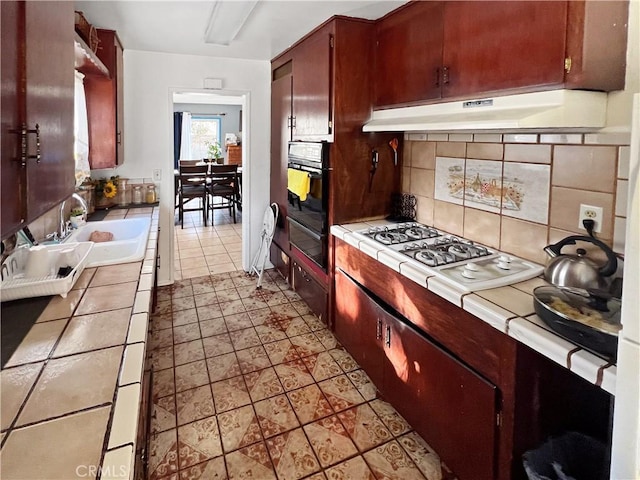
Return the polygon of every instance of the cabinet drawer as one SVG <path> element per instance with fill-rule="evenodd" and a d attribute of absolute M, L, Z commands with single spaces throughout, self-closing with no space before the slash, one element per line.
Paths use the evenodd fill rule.
<path fill-rule="evenodd" d="M 321 284 L 311 277 L 311 275 L 304 269 L 302 265 L 294 261 L 292 264 L 292 284 L 293 288 L 300 297 L 308 303 L 310 309 L 326 324 L 327 314 L 328 294 Z"/>

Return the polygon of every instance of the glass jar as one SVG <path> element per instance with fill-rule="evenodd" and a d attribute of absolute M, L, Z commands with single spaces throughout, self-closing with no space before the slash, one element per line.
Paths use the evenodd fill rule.
<path fill-rule="evenodd" d="M 134 204 L 142 204 L 143 202 L 143 196 L 142 185 L 136 185 L 133 187 L 132 202 Z"/>
<path fill-rule="evenodd" d="M 152 184 L 147 186 L 145 199 L 145 203 L 150 204 L 152 204 L 156 202 L 156 193 L 155 186 L 156 185 Z"/>
<path fill-rule="evenodd" d="M 129 204 L 129 201 L 127 193 L 127 185 L 128 179 L 123 178 L 119 178 L 117 186 L 117 200 L 119 206 L 125 206 Z"/>

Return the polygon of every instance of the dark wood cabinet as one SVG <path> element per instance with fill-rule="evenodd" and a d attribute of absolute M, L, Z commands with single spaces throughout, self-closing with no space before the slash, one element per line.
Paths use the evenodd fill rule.
<path fill-rule="evenodd" d="M 457 1 L 444 4 L 441 85 L 443 97 L 458 97 L 486 92 L 550 85 L 561 85 L 564 80 L 565 41 L 567 16 L 567 2 L 561 1 Z"/>
<path fill-rule="evenodd" d="M 326 286 L 322 283 L 314 278 L 309 267 L 297 261 L 293 261 L 291 265 L 291 281 L 292 287 L 298 294 L 308 305 L 312 312 L 323 322 L 327 324 L 328 300 L 328 296 Z"/>
<path fill-rule="evenodd" d="M 571 88 L 609 91 L 623 88 L 625 75 L 628 1 L 603 2 L 587 0 L 583 1 L 489 1 L 411 2 L 380 19 L 377 24 L 376 77 L 375 105 L 379 107 L 427 102 L 439 99 L 467 98 L 484 94 L 532 91 L 555 88 Z"/>
<path fill-rule="evenodd" d="M 2 107 L 2 156 L 1 160 L 2 194 L 1 234 L 3 239 L 49 210 L 73 193 L 75 185 L 73 153 L 74 63 L 74 14 L 71 2 L 1 2 L 2 32 Z"/>
<path fill-rule="evenodd" d="M 333 37 L 330 33 L 330 29 L 325 27 L 295 47 L 292 53 L 294 58 L 293 62 L 292 135 L 294 140 L 326 139 L 332 132 L 332 125 L 331 104 L 332 100 L 331 89 L 332 84 L 331 71 L 331 59 L 333 48 Z"/>
<path fill-rule="evenodd" d="M 444 3 L 436 1 L 414 2 L 410 8 L 402 8 L 379 21 L 376 27 L 375 104 L 381 106 L 409 103 L 417 99 L 426 100 L 441 97 L 440 74 L 442 63 L 443 20 Z"/>
<path fill-rule="evenodd" d="M 86 95 L 89 130 L 89 161 L 92 169 L 112 168 L 122 164 L 124 160 L 124 134 L 123 130 L 124 120 L 123 67 L 123 52 L 122 45 L 115 31 L 98 29 L 98 36 L 100 40 L 97 55 L 109 71 L 109 77 L 98 75 L 87 75 L 84 82 Z"/>
<path fill-rule="evenodd" d="M 280 249 L 276 243 L 272 243 L 270 249 L 270 260 L 282 278 L 288 281 L 290 277 L 290 261 L 289 256 Z"/>
<path fill-rule="evenodd" d="M 343 272 L 337 271 L 335 277 L 337 295 L 336 304 L 335 332 L 337 337 L 367 373 L 384 398 L 392 404 L 439 454 L 461 479 L 494 479 L 494 451 L 496 443 L 497 417 L 496 407 L 497 401 L 496 387 L 431 341 L 408 321 L 401 318 Z"/>
<path fill-rule="evenodd" d="M 270 203 L 275 203 L 279 206 L 279 210 L 273 241 L 277 247 L 288 255 L 290 250 L 289 248 L 286 217 L 288 204 L 287 199 L 287 146 L 292 137 L 291 127 L 292 109 L 292 62 L 289 61 L 272 72 L 271 96 L 271 140 L 270 163 L 271 168 L 270 177 Z"/>

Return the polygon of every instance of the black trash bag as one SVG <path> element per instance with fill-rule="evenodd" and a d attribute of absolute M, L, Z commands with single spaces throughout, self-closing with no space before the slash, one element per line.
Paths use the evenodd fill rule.
<path fill-rule="evenodd" d="M 560 436 L 550 439 L 539 447 L 528 451 L 523 454 L 523 464 L 529 480 L 604 480 L 608 478 L 609 467 L 606 446 L 601 442 L 586 435 L 575 432 L 569 432 Z"/>

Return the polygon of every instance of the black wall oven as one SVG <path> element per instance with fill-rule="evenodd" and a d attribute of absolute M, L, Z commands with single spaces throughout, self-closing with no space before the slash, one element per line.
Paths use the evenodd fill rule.
<path fill-rule="evenodd" d="M 326 272 L 327 266 L 328 230 L 328 200 L 330 167 L 329 166 L 329 144 L 325 142 L 289 142 L 288 147 L 288 211 L 289 237 L 290 243 L 306 255 Z"/>

